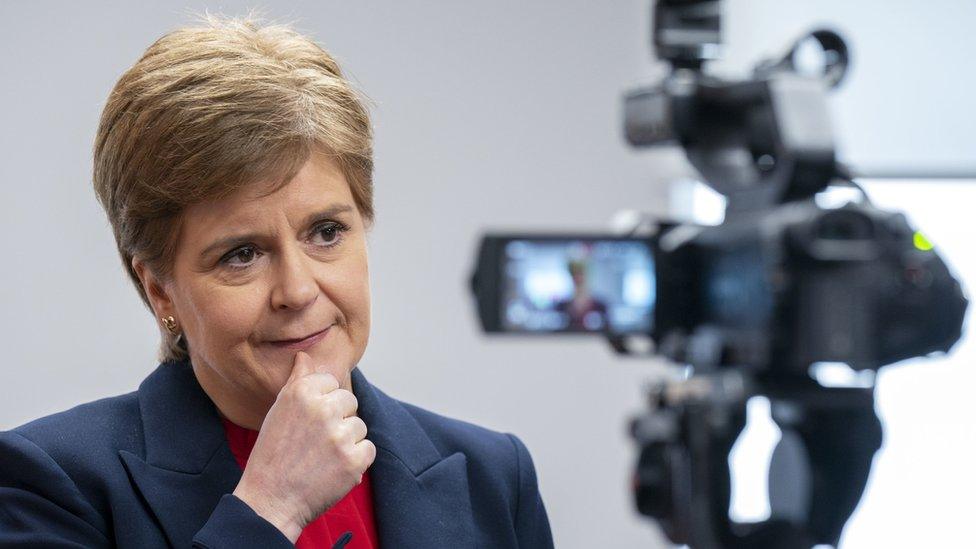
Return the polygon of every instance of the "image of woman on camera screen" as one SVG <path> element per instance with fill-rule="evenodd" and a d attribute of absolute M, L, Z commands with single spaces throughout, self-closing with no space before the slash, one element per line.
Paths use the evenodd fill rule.
<path fill-rule="evenodd" d="M 567 265 L 567 269 L 573 281 L 573 292 L 571 297 L 556 303 L 554 309 L 564 314 L 568 323 L 567 329 L 577 331 L 599 331 L 607 329 L 608 325 L 607 316 L 607 306 L 603 301 L 592 295 L 587 271 L 588 267 L 586 261 L 580 260 L 570 260 Z"/>

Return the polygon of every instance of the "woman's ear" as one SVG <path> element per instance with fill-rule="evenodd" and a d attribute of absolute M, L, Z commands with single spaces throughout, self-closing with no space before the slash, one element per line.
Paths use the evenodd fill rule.
<path fill-rule="evenodd" d="M 133 256 L 131 264 L 134 271 L 137 275 L 157 317 L 162 318 L 169 316 L 176 316 L 175 308 L 172 300 L 161 282 L 145 262 Z"/>

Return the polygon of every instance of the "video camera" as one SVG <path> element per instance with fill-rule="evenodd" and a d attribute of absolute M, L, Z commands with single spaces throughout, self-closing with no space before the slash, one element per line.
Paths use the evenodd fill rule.
<path fill-rule="evenodd" d="M 842 528 L 861 497 L 874 454 L 881 444 L 881 426 L 874 412 L 873 387 L 823 387 L 811 377 L 811 367 L 820 363 L 842 363 L 857 371 L 872 370 L 908 358 L 948 351 L 960 337 L 967 302 L 961 287 L 925 236 L 910 226 L 903 214 L 876 209 L 865 196 L 840 207 L 821 206 L 816 196 L 834 185 L 860 189 L 850 171 L 836 160 L 825 94 L 844 79 L 849 54 L 842 38 L 830 30 L 817 30 L 798 42 L 782 59 L 760 63 L 749 80 L 728 81 L 703 73 L 704 62 L 716 58 L 721 43 L 719 0 L 658 0 L 652 14 L 655 51 L 672 69 L 660 85 L 625 95 L 624 134 L 633 147 L 679 144 L 707 184 L 727 198 L 725 220 L 717 227 L 661 222 L 649 228 L 636 223 L 629 235 L 511 233 L 484 235 L 471 281 L 482 329 L 490 333 L 546 334 L 589 333 L 605 336 L 620 353 L 632 352 L 626 341 L 635 336 L 649 336 L 656 354 L 690 366 L 688 376 L 652 388 L 647 412 L 633 420 L 631 431 L 641 450 L 634 478 L 637 509 L 658 520 L 671 541 L 696 547 L 805 547 L 837 544 Z M 745 402 L 756 394 L 770 398 L 773 419 L 785 434 L 771 464 L 770 491 L 787 497 L 773 502 L 771 519 L 759 523 L 739 524 L 728 517 L 730 490 L 728 454 L 745 423 Z M 801 55 L 813 45 L 821 53 L 816 75 L 803 66 Z"/>

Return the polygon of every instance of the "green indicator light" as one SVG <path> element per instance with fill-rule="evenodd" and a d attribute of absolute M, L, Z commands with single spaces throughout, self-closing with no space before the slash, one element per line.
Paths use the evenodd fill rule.
<path fill-rule="evenodd" d="M 930 241 L 920 232 L 915 232 L 913 236 L 913 241 L 914 245 L 918 250 L 925 251 L 931 251 L 934 247 Z"/>

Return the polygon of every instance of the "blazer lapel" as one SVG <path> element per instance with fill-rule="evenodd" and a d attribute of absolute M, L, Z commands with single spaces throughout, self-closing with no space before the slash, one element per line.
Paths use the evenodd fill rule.
<path fill-rule="evenodd" d="M 459 548 L 476 546 L 475 529 L 469 493 L 466 458 L 459 452 L 443 457 L 426 433 L 404 406 L 371 385 L 357 368 L 352 373 L 353 390 L 359 402 L 359 414 L 369 429 L 368 438 L 377 446 L 377 456 L 370 470 L 378 535 L 381 546 L 398 548 L 425 547 L 446 547 Z"/>
<path fill-rule="evenodd" d="M 216 408 L 199 385 L 188 362 L 163 363 L 139 386 L 139 400 L 145 439 L 145 458 L 126 451 L 120 451 L 120 457 L 133 482 L 160 524 L 170 544 L 175 547 L 189 547 L 195 534 L 206 522 L 222 495 L 233 491 L 240 479 L 242 472 L 231 454 Z"/>

